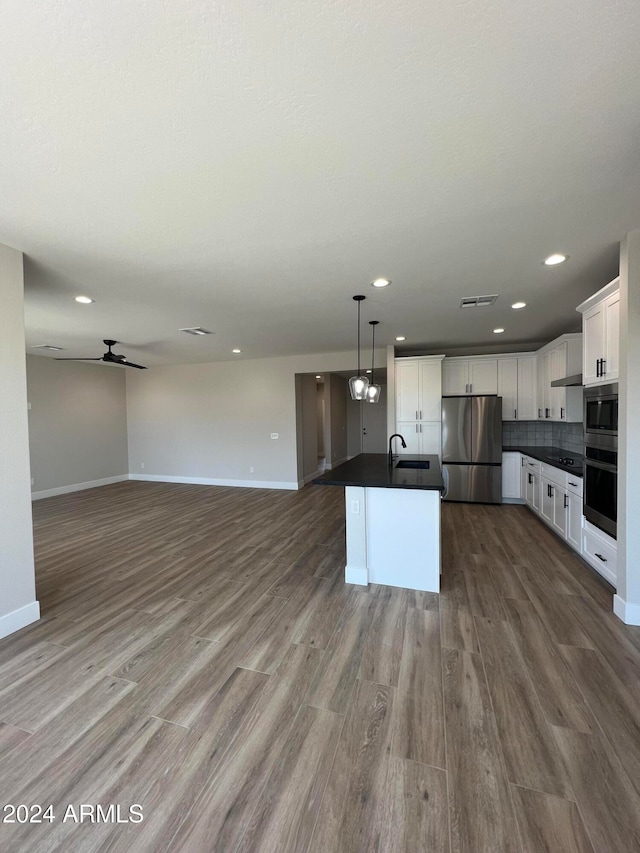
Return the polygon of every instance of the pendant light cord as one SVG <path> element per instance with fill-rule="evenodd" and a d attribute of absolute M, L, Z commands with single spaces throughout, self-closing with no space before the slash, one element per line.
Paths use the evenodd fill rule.
<path fill-rule="evenodd" d="M 372 359 L 371 380 L 371 384 L 374 385 L 374 369 L 375 347 L 375 324 L 372 323 Z"/>
<path fill-rule="evenodd" d="M 360 366 L 360 304 L 362 304 L 358 300 L 357 305 L 358 321 L 357 344 L 357 359 L 358 363 L 357 370 L 357 374 L 359 377 L 361 373 Z"/>

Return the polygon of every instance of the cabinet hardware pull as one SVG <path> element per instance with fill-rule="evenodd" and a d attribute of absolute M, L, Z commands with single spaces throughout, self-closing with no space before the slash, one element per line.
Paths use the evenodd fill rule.
<path fill-rule="evenodd" d="M 602 556 L 601 554 L 597 553 L 595 553 L 595 556 L 603 562 L 607 562 L 607 559 Z"/>
<path fill-rule="evenodd" d="M 414 410 L 416 411 L 416 420 L 420 419 L 418 417 L 418 410 Z"/>
<path fill-rule="evenodd" d="M 517 409 L 514 409 L 514 420 L 517 419 Z"/>
<path fill-rule="evenodd" d="M 564 498 L 564 508 L 566 509 L 568 506 L 568 497 L 565 493 Z"/>
<path fill-rule="evenodd" d="M 541 418 L 541 410 L 542 409 L 538 408 L 538 418 Z"/>
<path fill-rule="evenodd" d="M 576 487 L 579 484 L 569 481 L 569 485 L 572 486 Z"/>
<path fill-rule="evenodd" d="M 600 359 L 596 359 L 596 378 L 599 378 L 600 374 Z"/>
<path fill-rule="evenodd" d="M 469 389 L 470 393 L 472 393 L 473 384 L 471 383 L 470 382 Z"/>
<path fill-rule="evenodd" d="M 422 410 L 419 411 L 420 416 L 420 420 L 422 420 Z"/>
<path fill-rule="evenodd" d="M 560 419 L 563 420 L 564 418 L 564 407 L 561 407 L 560 412 Z"/>
<path fill-rule="evenodd" d="M 604 376 L 606 373 L 606 359 L 602 358 L 604 359 L 601 359 L 601 376 Z"/>
<path fill-rule="evenodd" d="M 529 471 L 528 473 L 528 483 L 531 484 L 532 482 L 532 475 Z"/>
<path fill-rule="evenodd" d="M 549 412 L 550 412 L 549 408 L 545 408 L 545 418 L 549 418 L 550 416 Z"/>

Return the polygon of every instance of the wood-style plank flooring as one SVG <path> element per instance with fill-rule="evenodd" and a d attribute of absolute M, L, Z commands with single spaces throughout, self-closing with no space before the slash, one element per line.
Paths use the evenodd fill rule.
<path fill-rule="evenodd" d="M 443 506 L 443 574 L 441 595 L 372 586 L 367 589 L 345 585 L 343 490 L 310 486 L 298 493 L 129 482 L 34 503 L 38 595 L 44 619 L 0 642 L 0 803 L 53 805 L 54 822 L 0 825 L 1 851 L 164 851 L 244 853 L 370 853 L 512 853 L 629 853 L 640 850 L 640 629 L 625 628 L 612 614 L 610 590 L 523 506 Z M 143 807 L 142 823 L 119 823 L 62 821 L 67 806 L 119 804 L 122 820 L 133 803 Z"/>

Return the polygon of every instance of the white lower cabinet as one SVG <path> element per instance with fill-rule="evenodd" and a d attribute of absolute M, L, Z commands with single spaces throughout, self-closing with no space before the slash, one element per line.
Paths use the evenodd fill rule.
<path fill-rule="evenodd" d="M 441 421 L 425 422 L 406 421 L 408 422 L 397 422 L 396 426 L 397 432 L 403 436 L 407 445 L 406 449 L 401 447 L 399 441 L 394 444 L 394 453 L 403 455 L 434 454 L 440 456 L 441 448 Z"/>
<path fill-rule="evenodd" d="M 583 526 L 582 503 L 582 478 L 570 474 L 549 464 L 540 462 L 522 454 L 520 468 L 521 496 L 529 507 L 560 537 L 576 551 L 582 554 L 583 544 L 582 530 Z"/>
<path fill-rule="evenodd" d="M 582 532 L 582 557 L 610 583 L 617 588 L 617 542 L 594 526 L 585 521 Z"/>

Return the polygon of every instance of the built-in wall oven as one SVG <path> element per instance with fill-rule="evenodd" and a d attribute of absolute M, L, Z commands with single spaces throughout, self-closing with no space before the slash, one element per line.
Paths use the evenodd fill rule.
<path fill-rule="evenodd" d="M 617 466 L 618 444 L 618 384 L 611 384 L 584 389 L 584 431 L 585 435 L 584 464 L 584 489 L 583 493 L 584 515 L 587 520 L 614 538 L 617 532 Z"/>

